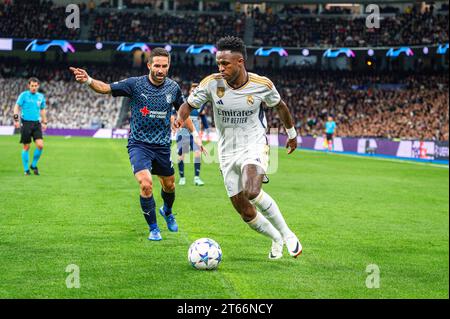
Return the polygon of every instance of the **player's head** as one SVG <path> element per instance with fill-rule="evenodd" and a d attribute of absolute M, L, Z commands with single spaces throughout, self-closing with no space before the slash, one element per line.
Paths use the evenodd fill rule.
<path fill-rule="evenodd" d="M 193 82 L 192 84 L 191 82 L 191 86 L 190 89 L 189 94 L 193 92 L 195 89 L 196 88 L 198 87 L 199 83 L 197 83 Z"/>
<path fill-rule="evenodd" d="M 329 122 L 333 121 L 333 117 L 332 116 L 328 116 L 328 120 Z"/>
<path fill-rule="evenodd" d="M 232 36 L 227 36 L 222 38 L 217 42 L 216 46 L 218 50 L 216 54 L 216 61 L 219 67 L 219 71 L 224 79 L 229 82 L 233 82 L 237 79 L 241 72 L 245 71 L 245 62 L 247 58 L 246 49 L 245 45 L 242 39 Z"/>
<path fill-rule="evenodd" d="M 170 53 L 163 48 L 156 48 L 151 51 L 147 65 L 149 69 L 152 82 L 156 84 L 159 84 L 163 83 L 168 74 L 169 69 L 170 65 Z"/>
<path fill-rule="evenodd" d="M 39 80 L 35 77 L 30 77 L 28 81 L 28 87 L 31 93 L 33 93 L 33 94 L 37 92 L 40 84 Z"/>

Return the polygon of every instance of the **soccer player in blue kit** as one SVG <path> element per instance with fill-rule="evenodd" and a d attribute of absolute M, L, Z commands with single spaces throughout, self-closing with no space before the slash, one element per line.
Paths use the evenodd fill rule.
<path fill-rule="evenodd" d="M 193 136 L 190 134 L 189 130 L 185 128 L 182 128 L 177 131 L 176 138 L 178 150 L 178 166 L 180 178 L 179 185 L 185 185 L 186 181 L 184 173 L 184 162 L 185 154 L 189 154 L 191 149 L 194 153 L 194 186 L 203 186 L 204 184 L 200 177 L 201 163 L 201 150 L 194 142 Z M 205 105 L 203 105 L 199 110 L 195 109 L 191 111 L 190 118 L 193 124 L 197 131 L 200 131 L 200 121 L 199 117 Z M 191 83 L 190 93 L 192 93 L 194 89 L 198 86 L 198 83 Z M 174 119 L 175 121 L 176 114 L 174 114 Z"/>
<path fill-rule="evenodd" d="M 127 147 L 133 172 L 140 186 L 140 202 L 143 213 L 150 229 L 149 240 L 158 241 L 162 239 L 155 212 L 155 201 L 153 195 L 153 189 L 152 174 L 157 175 L 162 186 L 161 194 L 164 204 L 158 211 L 164 218 L 170 231 L 177 232 L 178 226 L 172 212 L 173 205 L 175 198 L 175 181 L 173 164 L 171 158 L 171 141 L 170 137 L 171 127 L 170 119 L 173 107 L 177 110 L 185 100 L 178 84 L 174 81 L 167 77 L 170 65 L 170 53 L 162 48 L 156 48 L 151 51 L 148 63 L 149 75 L 134 77 L 110 84 L 91 78 L 85 70 L 77 68 L 70 68 L 78 82 L 85 84 L 98 93 L 129 97 L 131 110 L 131 130 Z M 186 126 L 194 137 L 194 141 L 203 152 L 202 143 L 191 121 L 187 121 Z"/>

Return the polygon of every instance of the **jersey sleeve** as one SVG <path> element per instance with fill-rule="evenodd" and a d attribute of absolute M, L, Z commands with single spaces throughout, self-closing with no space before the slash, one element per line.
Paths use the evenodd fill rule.
<path fill-rule="evenodd" d="M 190 106 L 197 109 L 201 108 L 204 104 L 210 101 L 210 95 L 208 83 L 203 84 L 205 85 L 200 85 L 196 88 L 194 90 L 189 96 L 187 101 Z"/>
<path fill-rule="evenodd" d="M 136 80 L 137 79 L 132 77 L 132 78 L 125 79 L 118 82 L 113 82 L 115 83 L 110 84 L 112 97 L 113 96 L 115 97 L 120 96 L 131 97 Z"/>
<path fill-rule="evenodd" d="M 267 89 L 267 93 L 264 95 L 263 100 L 268 107 L 274 107 L 280 103 L 281 99 L 280 95 L 277 90 L 275 86 L 272 83 Z"/>
<path fill-rule="evenodd" d="M 173 103 L 173 106 L 176 111 L 178 111 L 178 110 L 182 104 L 186 102 L 186 100 L 183 94 L 179 85 L 177 83 L 177 88 L 175 100 Z"/>
<path fill-rule="evenodd" d="M 17 102 L 16 100 L 16 104 L 20 106 L 21 107 L 23 106 L 24 94 L 24 92 L 22 92 L 18 97 Z"/>

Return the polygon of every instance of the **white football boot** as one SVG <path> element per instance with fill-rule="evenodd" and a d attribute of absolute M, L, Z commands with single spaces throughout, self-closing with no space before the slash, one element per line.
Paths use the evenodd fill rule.
<path fill-rule="evenodd" d="M 197 186 L 203 186 L 205 185 L 203 181 L 201 180 L 199 176 L 195 176 L 194 179 L 194 185 Z"/>
<path fill-rule="evenodd" d="M 291 256 L 295 258 L 299 256 L 302 252 L 302 246 L 296 235 L 293 233 L 291 233 L 291 234 L 285 237 L 284 240 L 285 243 L 288 251 Z"/>
<path fill-rule="evenodd" d="M 185 177 L 181 177 L 179 181 L 179 185 L 185 185 L 186 184 L 186 180 Z"/>
<path fill-rule="evenodd" d="M 284 245 L 283 240 L 279 240 L 281 241 L 272 241 L 272 245 L 271 250 L 269 254 L 269 259 L 273 260 L 281 258 L 283 255 L 283 247 Z"/>

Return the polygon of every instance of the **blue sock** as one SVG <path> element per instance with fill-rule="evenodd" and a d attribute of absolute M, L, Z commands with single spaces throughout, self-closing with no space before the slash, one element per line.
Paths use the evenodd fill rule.
<path fill-rule="evenodd" d="M 201 163 L 199 162 L 197 163 L 196 161 L 194 164 L 195 172 L 195 176 L 199 177 L 198 176 L 200 175 L 200 171 Z"/>
<path fill-rule="evenodd" d="M 140 196 L 140 201 L 142 210 L 146 221 L 149 226 L 150 230 L 154 230 L 157 226 L 156 214 L 155 209 L 155 204 L 154 197 L 152 196 L 148 198 L 143 198 L 145 197 Z"/>
<path fill-rule="evenodd" d="M 179 173 L 180 177 L 183 178 L 184 176 L 184 161 L 179 161 L 178 165 Z"/>
<path fill-rule="evenodd" d="M 164 211 L 166 215 L 167 216 L 171 214 L 172 212 L 172 208 L 175 198 L 175 193 L 166 193 L 162 188 L 161 191 L 161 196 L 164 202 Z"/>
<path fill-rule="evenodd" d="M 29 170 L 29 152 L 24 150 L 22 150 L 22 159 L 24 170 L 25 172 Z"/>
<path fill-rule="evenodd" d="M 41 150 L 37 148 L 38 149 L 35 149 L 33 157 L 32 165 L 30 165 L 34 168 L 37 167 L 37 163 L 41 155 L 43 150 Z"/>

